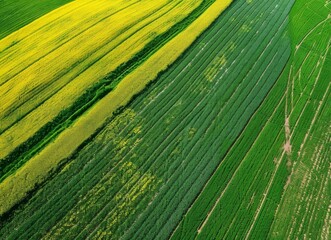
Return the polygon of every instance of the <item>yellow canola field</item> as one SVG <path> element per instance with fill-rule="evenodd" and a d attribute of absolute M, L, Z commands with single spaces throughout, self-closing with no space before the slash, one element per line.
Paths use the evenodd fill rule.
<path fill-rule="evenodd" d="M 165 0 L 154 1 L 148 0 L 117 0 L 113 1 L 103 0 L 82 0 L 73 2 L 43 17 L 15 33 L 0 41 L 0 143 L 0 160 L 6 156 L 35 133 L 44 125 L 58 115 L 60 111 L 71 105 L 86 89 L 104 77 L 121 64 L 127 61 L 138 52 L 157 35 L 166 31 L 193 11 L 202 1 L 187 0 L 183 1 L 177 0 L 173 1 Z"/>
<path fill-rule="evenodd" d="M 206 11 L 185 30 L 170 41 L 134 71 L 121 81 L 116 89 L 98 102 L 89 112 L 84 115 L 70 128 L 65 130 L 54 142 L 50 144 L 39 154 L 31 159 L 14 174 L 5 179 L 0 185 L 0 215 L 11 209 L 14 205 L 25 197 L 27 193 L 33 189 L 38 184 L 42 183 L 45 178 L 57 167 L 59 163 L 70 156 L 80 144 L 84 141 L 99 128 L 103 125 L 106 119 L 112 116 L 119 107 L 124 106 L 132 99 L 132 97 L 142 91 L 150 81 L 154 80 L 159 72 L 164 70 L 178 58 L 195 40 L 230 4 L 233 0 L 216 0 Z"/>

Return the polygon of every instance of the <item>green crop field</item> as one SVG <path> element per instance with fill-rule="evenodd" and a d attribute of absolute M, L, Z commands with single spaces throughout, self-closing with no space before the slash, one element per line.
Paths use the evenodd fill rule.
<path fill-rule="evenodd" d="M 135 0 L 13 1 L 1 1 L 0 52 L 0 239 L 202 239 L 331 239 L 331 2 L 327 0 L 201 0 L 167 1 Z"/>
<path fill-rule="evenodd" d="M 47 13 L 73 0 L 40 0 L 36 1 L 18 0 L 15 1 L 11 0 L 0 0 L 0 39 L 4 38 L 11 33 L 21 28 L 42 16 Z"/>

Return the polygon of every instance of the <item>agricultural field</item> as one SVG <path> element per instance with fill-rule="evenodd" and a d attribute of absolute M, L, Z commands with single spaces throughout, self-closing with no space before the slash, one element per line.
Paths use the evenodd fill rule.
<path fill-rule="evenodd" d="M 241 239 L 331 239 L 331 217 L 331 2 L 327 0 L 198 0 L 169 1 L 129 0 L 19 1 L 0 1 L 1 11 L 0 23 L 8 22 L 5 27 L 0 26 L 0 239 Z"/>
<path fill-rule="evenodd" d="M 15 31 L 18 30 L 26 25 L 39 18 L 45 14 L 63 5 L 72 1 L 73 0 L 42 0 L 36 1 L 18 0 L 14 1 L 10 0 L 0 0 L 0 40 Z"/>
<path fill-rule="evenodd" d="M 130 72 L 174 35 L 184 28 L 209 5 L 209 1 L 200 2 L 182 1 L 161 1 L 149 4 L 149 8 L 142 12 L 136 10 L 147 4 L 143 1 L 132 1 L 128 2 L 116 1 L 111 4 L 107 0 L 93 1 L 82 1 L 73 2 L 37 21 L 1 41 L 0 86 L 0 96 L 3 102 L 0 117 L 0 146 L 2 150 L 0 154 L 0 163 L 2 175 L 1 180 L 13 172 L 60 133 L 64 129 L 71 125 L 75 119 L 114 88 L 121 79 Z M 113 28 L 105 33 L 102 29 L 110 24 Z M 67 24 L 66 28 L 61 28 L 63 23 Z M 91 11 L 92 6 L 98 10 Z M 125 18 L 126 26 L 122 23 Z M 77 27 L 82 24 L 85 28 Z M 83 14 L 87 18 L 80 18 Z"/>

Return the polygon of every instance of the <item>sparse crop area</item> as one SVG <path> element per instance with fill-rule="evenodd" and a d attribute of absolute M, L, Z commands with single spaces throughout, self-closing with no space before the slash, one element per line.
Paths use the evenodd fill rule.
<path fill-rule="evenodd" d="M 19 1 L 15 4 L 7 0 L 0 3 L 7 16 L 0 19 L 9 25 L 0 29 L 3 38 L 0 42 L 0 239 L 250 239 L 331 239 L 331 100 L 330 96 L 331 76 L 331 3 L 326 0 L 315 0 L 308 2 L 301 0 L 202 0 L 198 1 L 96 0 L 54 1 L 50 4 Z M 16 14 L 7 14 L 15 9 L 28 9 L 33 14 L 20 20 Z M 40 4 L 48 5 L 41 12 Z"/>

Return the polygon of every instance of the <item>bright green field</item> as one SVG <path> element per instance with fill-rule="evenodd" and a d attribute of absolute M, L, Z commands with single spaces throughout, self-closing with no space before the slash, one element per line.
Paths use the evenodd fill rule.
<path fill-rule="evenodd" d="M 297 0 L 291 10 L 289 30 L 291 39 L 292 51 L 291 57 L 280 77 L 260 107 L 221 163 L 177 229 L 174 235 L 174 239 L 183 239 L 197 237 L 202 239 L 227 238 L 264 239 L 301 239 L 305 237 L 321 239 L 328 239 L 328 233 L 330 214 L 330 103 L 330 71 L 327 67 L 330 63 L 330 20 L 329 16 L 330 8 L 321 1 L 315 1 L 308 4 L 304 1 Z M 286 121 L 287 117 L 289 121 L 288 132 Z M 287 147 L 287 141 L 292 146 Z"/>
<path fill-rule="evenodd" d="M 86 141 L 51 175 L 19 204 L 0 218 L 0 235 L 5 239 L 199 239 L 331 239 L 331 85 L 331 2 L 326 0 L 235 0 L 182 56 L 129 103 L 123 107 Z"/>

